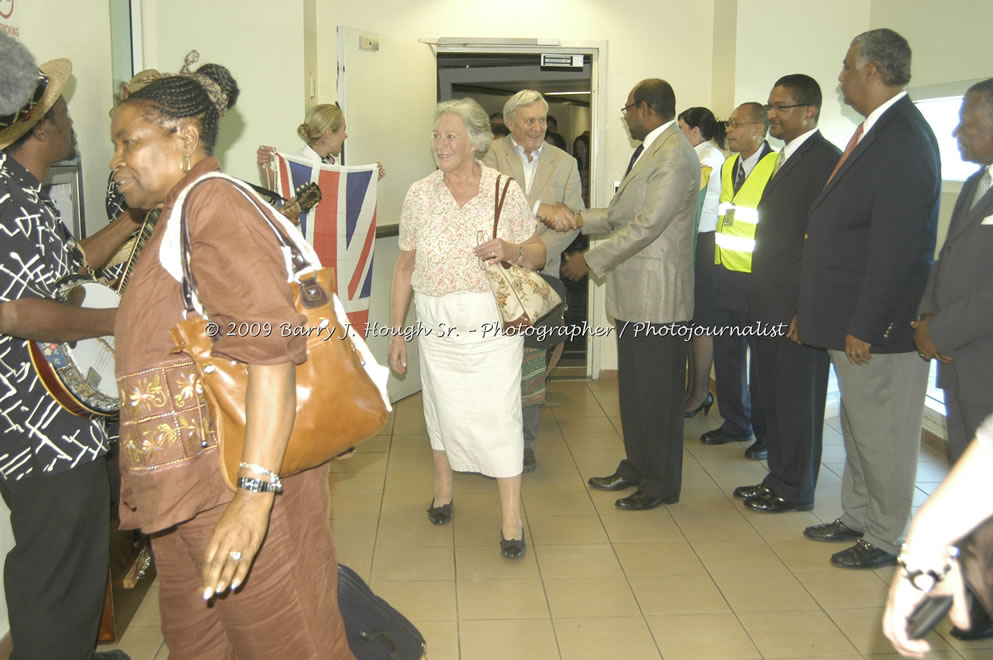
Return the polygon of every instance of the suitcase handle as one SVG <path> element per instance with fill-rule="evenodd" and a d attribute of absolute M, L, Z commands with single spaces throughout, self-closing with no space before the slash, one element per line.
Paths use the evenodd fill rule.
<path fill-rule="evenodd" d="M 384 638 L 388 641 L 392 648 L 390 655 L 390 660 L 398 660 L 398 655 L 397 648 L 392 632 L 385 630 L 368 633 L 364 631 L 360 631 L 359 634 L 362 638 L 370 642 L 374 642 L 380 638 Z"/>

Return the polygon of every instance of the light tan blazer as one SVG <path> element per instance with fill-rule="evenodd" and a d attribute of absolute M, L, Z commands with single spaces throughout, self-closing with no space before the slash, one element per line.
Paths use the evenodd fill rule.
<path fill-rule="evenodd" d="M 582 211 L 585 207 L 582 198 L 582 191 L 576 159 L 563 150 L 546 143 L 542 148 L 530 191 L 525 191 L 529 206 L 533 211 L 536 200 L 546 203 L 563 203 L 574 211 Z M 510 135 L 493 142 L 484 156 L 482 162 L 504 174 L 513 177 L 524 191 L 525 180 L 522 162 Z M 539 222 L 537 232 L 546 247 L 547 252 L 545 268 L 541 272 L 558 278 L 562 251 L 572 242 L 579 231 L 555 232 Z"/>
<path fill-rule="evenodd" d="M 691 320 L 693 313 L 693 235 L 700 176 L 699 162 L 694 151 L 674 122 L 646 149 L 637 163 L 622 181 L 607 209 L 593 209 L 583 212 L 583 232 L 589 234 L 607 233 L 607 240 L 586 253 L 586 262 L 598 277 L 607 276 L 606 312 L 617 320 L 663 323 Z"/>

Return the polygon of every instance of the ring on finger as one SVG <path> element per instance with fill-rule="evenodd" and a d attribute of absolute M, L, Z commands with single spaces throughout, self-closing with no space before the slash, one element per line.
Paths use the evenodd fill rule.
<path fill-rule="evenodd" d="M 234 561 L 240 561 L 242 557 L 242 552 L 240 551 L 231 551 L 229 554 L 230 558 Z"/>

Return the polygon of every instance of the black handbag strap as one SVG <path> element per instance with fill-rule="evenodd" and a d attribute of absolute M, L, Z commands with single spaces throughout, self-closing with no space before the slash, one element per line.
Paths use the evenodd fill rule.
<path fill-rule="evenodd" d="M 250 201 L 275 234 L 280 245 L 290 251 L 293 270 L 292 277 L 299 282 L 301 273 L 314 268 L 293 240 L 286 236 L 283 230 L 265 211 L 256 199 L 226 177 L 218 175 L 206 175 L 197 181 L 187 190 L 181 210 L 180 223 L 181 257 L 183 276 L 181 289 L 184 307 L 187 314 L 195 311 L 193 300 L 194 296 L 198 297 L 196 283 L 191 270 L 189 261 L 192 247 L 187 216 L 187 206 L 189 195 L 198 186 L 210 179 L 221 179 L 229 181 L 244 197 Z M 300 282 L 303 287 L 305 282 Z"/>
<path fill-rule="evenodd" d="M 501 194 L 500 185 L 501 178 L 505 178 L 499 174 L 496 180 L 495 201 L 494 223 L 493 234 L 493 238 L 497 238 L 497 227 L 498 223 L 509 186 L 512 180 L 510 177 L 507 177 Z"/>

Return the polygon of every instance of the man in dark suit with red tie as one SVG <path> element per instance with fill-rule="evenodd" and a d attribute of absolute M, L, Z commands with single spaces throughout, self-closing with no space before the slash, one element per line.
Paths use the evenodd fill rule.
<path fill-rule="evenodd" d="M 910 518 L 929 365 L 918 354 L 913 338 L 918 303 L 926 284 L 935 246 L 940 194 L 940 159 L 934 134 L 904 90 L 910 79 L 911 50 L 905 39 L 890 29 L 877 29 L 856 36 L 847 52 L 839 78 L 845 102 L 865 117 L 810 212 L 801 270 L 798 322 L 799 340 L 828 349 L 841 389 L 841 418 L 846 454 L 842 488 L 843 515 L 832 523 L 805 528 L 804 535 L 817 541 L 856 541 L 854 545 L 831 556 L 833 566 L 870 569 L 894 564 Z"/>
<path fill-rule="evenodd" d="M 756 229 L 752 266 L 750 312 L 753 321 L 784 328 L 795 327 L 801 261 L 809 209 L 822 190 L 841 153 L 816 129 L 823 95 L 816 80 L 800 73 L 781 77 L 771 91 L 766 107 L 771 135 L 786 142 L 777 158 L 775 173 L 766 186 L 757 209 L 761 220 Z M 759 485 L 738 487 L 733 494 L 745 499 L 745 506 L 756 511 L 772 513 L 812 509 L 821 455 L 822 434 L 829 365 L 828 354 L 822 349 L 799 344 L 784 334 L 778 337 L 757 337 L 756 342 L 758 387 L 767 435 L 769 472 Z"/>

